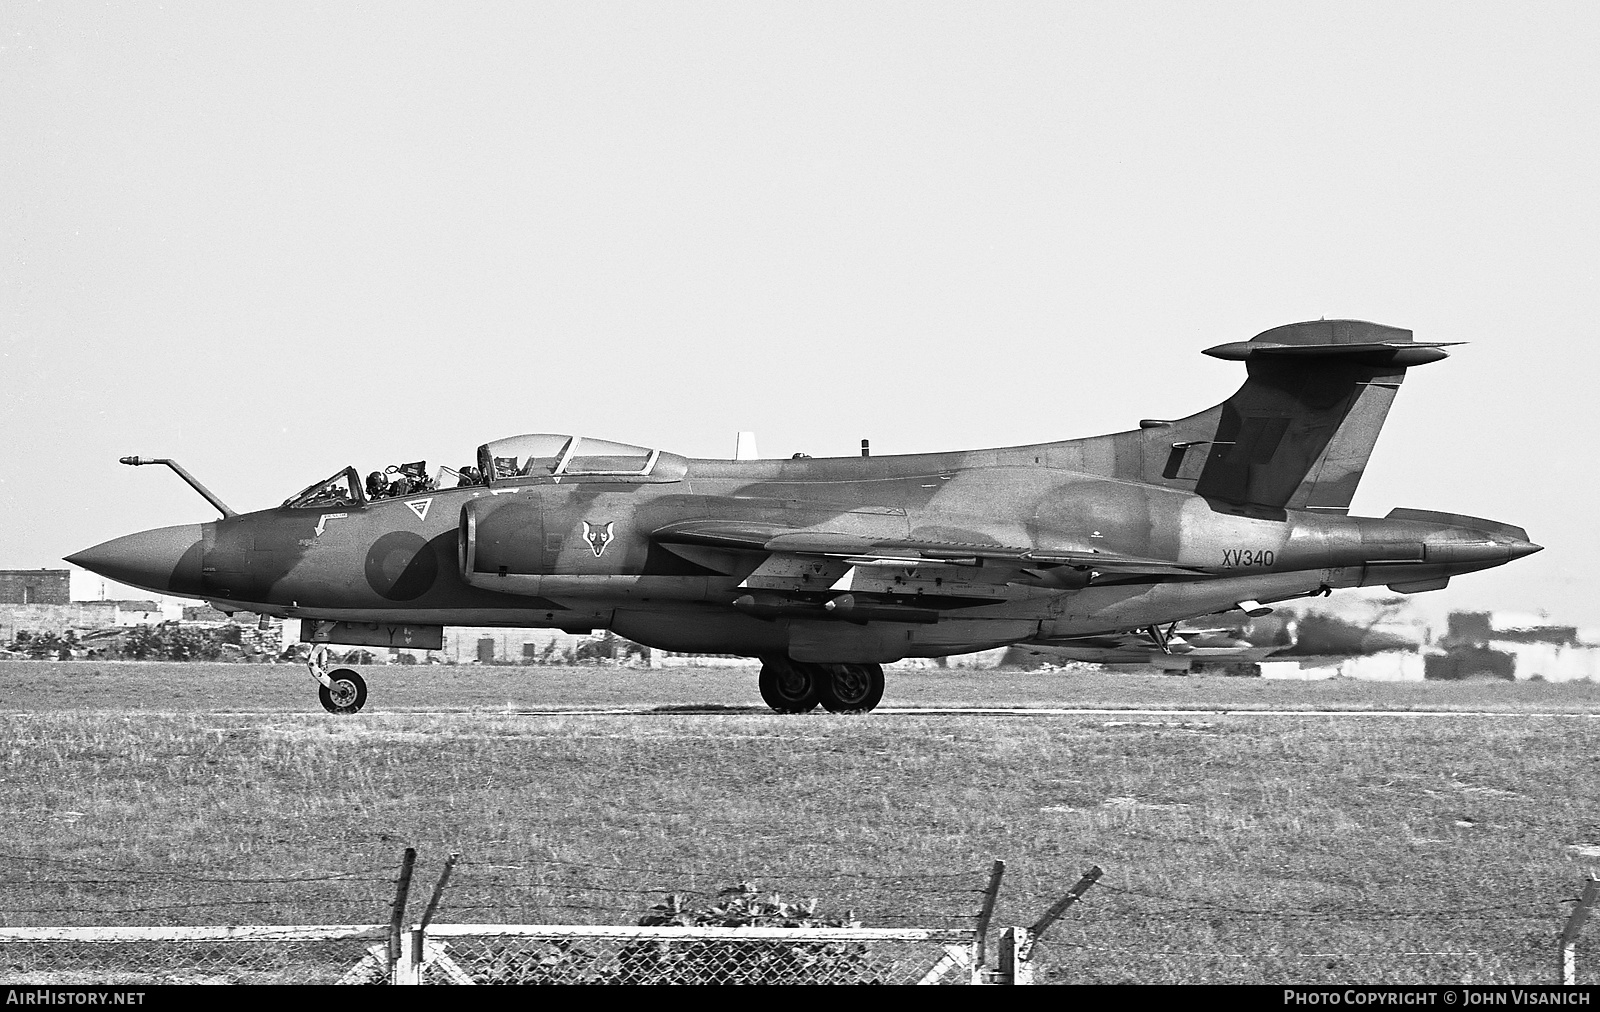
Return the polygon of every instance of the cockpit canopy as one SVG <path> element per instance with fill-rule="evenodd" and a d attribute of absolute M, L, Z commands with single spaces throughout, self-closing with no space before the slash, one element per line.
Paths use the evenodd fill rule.
<path fill-rule="evenodd" d="M 669 482 L 679 480 L 687 470 L 687 460 L 675 454 L 591 437 L 538 433 L 509 437 L 484 444 L 478 449 L 478 465 L 485 480 L 495 483 L 513 480 L 556 480 L 585 477 L 624 481 Z"/>
<path fill-rule="evenodd" d="M 316 507 L 363 506 L 366 501 L 358 474 L 353 467 L 348 467 L 329 478 L 309 486 L 284 502 L 283 506 L 289 508 L 312 508 Z"/>
<path fill-rule="evenodd" d="M 444 487 L 445 474 L 458 476 L 463 484 L 495 484 L 574 481 L 635 482 L 665 483 L 681 480 L 688 468 L 688 460 L 678 454 L 595 438 L 541 433 L 513 436 L 483 444 L 476 452 L 480 477 L 465 477 L 453 468 L 441 468 L 437 479 L 425 486 L 429 491 Z M 290 508 L 364 507 L 370 500 L 355 468 L 347 468 L 287 499 L 282 506 Z M 426 479 L 424 462 L 388 467 L 388 471 L 413 479 Z"/>

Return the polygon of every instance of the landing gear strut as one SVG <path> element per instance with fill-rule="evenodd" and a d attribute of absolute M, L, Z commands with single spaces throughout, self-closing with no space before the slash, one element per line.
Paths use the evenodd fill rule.
<path fill-rule="evenodd" d="M 367 698 L 367 686 L 361 675 L 351 668 L 339 668 L 330 672 L 326 669 L 325 662 L 328 649 L 325 644 L 319 644 L 312 649 L 306 664 L 311 674 L 319 683 L 319 699 L 324 709 L 333 714 L 352 714 L 361 710 Z"/>
<path fill-rule="evenodd" d="M 762 699 L 775 711 L 781 713 L 805 713 L 820 704 L 832 713 L 855 713 L 872 711 L 880 701 L 884 690 L 884 677 L 881 666 L 876 664 L 818 664 L 792 661 L 787 658 L 775 657 L 763 660 L 759 683 Z"/>
<path fill-rule="evenodd" d="M 1176 631 L 1177 623 L 1173 622 L 1164 629 L 1158 625 L 1150 625 L 1144 630 L 1154 644 L 1164 655 L 1172 655 L 1171 641 Z"/>

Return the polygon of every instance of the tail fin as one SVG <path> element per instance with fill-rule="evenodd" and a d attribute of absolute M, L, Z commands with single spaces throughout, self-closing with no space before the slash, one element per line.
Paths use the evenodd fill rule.
<path fill-rule="evenodd" d="M 1310 509 L 1330 513 L 1346 513 L 1386 416 L 1408 367 L 1443 359 L 1445 345 L 1415 343 L 1410 331 L 1360 321 L 1338 320 L 1293 324 L 1266 331 L 1251 339 L 1206 349 L 1207 356 L 1246 362 L 1249 379 L 1227 402 L 1199 414 L 1168 423 L 1144 423 L 1142 456 L 1146 480 L 1191 491 L 1212 500 L 1243 507 Z"/>

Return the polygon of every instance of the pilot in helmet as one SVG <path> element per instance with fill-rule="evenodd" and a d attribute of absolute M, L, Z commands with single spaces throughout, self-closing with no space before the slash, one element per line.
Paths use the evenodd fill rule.
<path fill-rule="evenodd" d="M 376 499 L 383 498 L 387 493 L 388 485 L 382 472 L 374 471 L 367 476 L 365 487 L 366 493 L 369 499 Z"/>

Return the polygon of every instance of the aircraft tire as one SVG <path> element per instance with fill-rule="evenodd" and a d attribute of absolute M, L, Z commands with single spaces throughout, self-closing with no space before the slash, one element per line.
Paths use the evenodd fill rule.
<path fill-rule="evenodd" d="M 361 675 L 353 669 L 339 668 L 329 673 L 333 683 L 333 688 L 319 685 L 319 699 L 324 709 L 333 714 L 353 714 L 361 710 L 367 698 L 367 686 Z"/>
<path fill-rule="evenodd" d="M 818 705 L 820 684 L 823 680 L 819 666 L 790 661 L 786 658 L 770 658 L 763 661 L 758 683 L 763 701 L 777 713 L 806 713 Z"/>
<path fill-rule="evenodd" d="M 834 713 L 869 713 L 880 701 L 884 691 L 884 676 L 881 666 L 876 664 L 837 664 L 822 666 L 818 698 L 825 709 Z"/>

